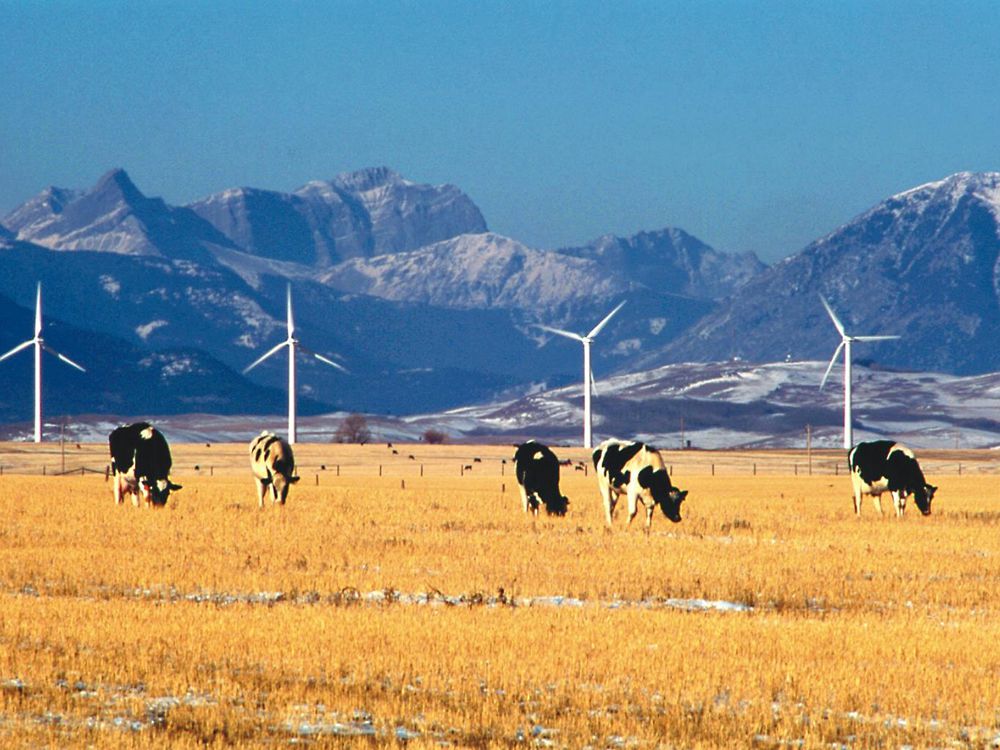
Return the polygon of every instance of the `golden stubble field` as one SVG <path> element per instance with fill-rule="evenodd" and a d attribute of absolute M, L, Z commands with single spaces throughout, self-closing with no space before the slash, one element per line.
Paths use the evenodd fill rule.
<path fill-rule="evenodd" d="M 137 746 L 401 744 L 419 747 L 581 747 L 988 746 L 1000 737 L 1000 458 L 987 453 L 935 454 L 923 460 L 930 481 L 940 486 L 932 517 L 877 518 L 867 500 L 861 520 L 854 517 L 847 476 L 820 473 L 843 461 L 840 451 L 815 455 L 811 477 L 803 454 L 669 453 L 675 481 L 690 492 L 681 525 L 656 516 L 649 536 L 636 524 L 605 530 L 593 473 L 563 469 L 563 489 L 572 502 L 567 518 L 533 520 L 521 514 L 507 447 L 349 446 L 296 446 L 302 478 L 286 506 L 258 510 L 243 445 L 174 445 L 175 480 L 184 485 L 163 511 L 114 506 L 102 473 L 50 476 L 64 467 L 102 469 L 105 446 L 0 446 L 0 746 Z M 561 456 L 583 461 L 583 450 L 556 449 Z"/>

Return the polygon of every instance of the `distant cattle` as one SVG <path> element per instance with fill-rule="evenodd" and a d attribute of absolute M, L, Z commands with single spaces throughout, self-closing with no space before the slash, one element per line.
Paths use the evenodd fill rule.
<path fill-rule="evenodd" d="M 629 525 L 638 511 L 638 503 L 643 503 L 646 511 L 646 531 L 650 529 L 654 508 L 658 505 L 665 516 L 675 523 L 681 521 L 680 507 L 688 493 L 673 486 L 661 456 L 655 449 L 640 442 L 627 442 L 611 439 L 600 444 L 593 454 L 593 461 L 598 477 L 598 483 L 604 506 L 606 521 L 610 527 L 614 508 L 621 494 L 627 495 Z"/>
<path fill-rule="evenodd" d="M 295 462 L 291 446 L 283 439 L 265 430 L 250 442 L 249 448 L 251 467 L 256 483 L 259 507 L 264 508 L 264 497 L 269 487 L 273 503 L 285 504 L 290 486 L 300 480 L 295 474 Z"/>
<path fill-rule="evenodd" d="M 860 517 L 862 494 L 872 495 L 876 509 L 882 514 L 881 494 L 887 491 L 891 494 L 897 517 L 903 517 L 907 497 L 912 494 L 916 505 L 923 515 L 930 515 L 932 499 L 937 488 L 927 483 L 920 467 L 912 451 L 903 445 L 890 440 L 880 440 L 859 443 L 848 453 L 848 463 L 851 473 L 855 511 Z"/>
<path fill-rule="evenodd" d="M 559 462 L 554 453 L 546 446 L 532 439 L 518 446 L 513 458 L 515 466 L 515 472 L 521 497 L 523 510 L 537 516 L 540 506 L 544 506 L 547 514 L 561 516 L 566 514 L 569 502 L 559 489 Z"/>
<path fill-rule="evenodd" d="M 125 495 L 131 495 L 134 506 L 139 507 L 140 499 L 148 506 L 164 506 L 171 492 L 182 488 L 168 479 L 172 463 L 171 454 L 166 440 L 160 432 L 146 422 L 117 427 L 109 436 L 109 445 L 114 486 L 113 491 L 116 505 L 123 503 Z"/>

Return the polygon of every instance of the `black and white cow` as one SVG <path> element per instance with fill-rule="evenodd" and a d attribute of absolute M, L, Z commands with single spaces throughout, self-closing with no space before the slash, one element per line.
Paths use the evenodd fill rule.
<path fill-rule="evenodd" d="M 290 486 L 300 480 L 295 474 L 295 462 L 291 446 L 283 439 L 265 430 L 250 442 L 249 448 L 251 467 L 256 482 L 259 507 L 263 508 L 266 489 L 269 485 L 273 502 L 285 504 Z"/>
<path fill-rule="evenodd" d="M 559 461 L 553 452 L 546 446 L 532 439 L 518 446 L 514 456 L 515 472 L 519 487 L 524 513 L 530 511 L 537 517 L 540 505 L 544 505 L 547 514 L 561 516 L 566 514 L 569 501 L 559 490 Z"/>
<path fill-rule="evenodd" d="M 862 494 L 872 495 L 876 509 L 882 514 L 881 494 L 887 491 L 891 493 L 897 517 L 903 517 L 907 498 L 912 493 L 916 505 L 923 515 L 929 515 L 934 494 L 937 488 L 927 483 L 920 467 L 912 451 L 903 445 L 890 440 L 880 440 L 859 443 L 848 453 L 848 464 L 851 471 L 855 511 L 860 517 Z"/>
<path fill-rule="evenodd" d="M 593 461 L 598 477 L 598 483 L 603 502 L 607 525 L 612 525 L 612 515 L 620 495 L 624 492 L 627 496 L 629 525 L 637 512 L 639 501 L 646 507 L 646 531 L 650 529 L 654 508 L 658 505 L 665 516 L 676 523 L 681 521 L 680 507 L 688 493 L 673 486 L 661 456 L 655 449 L 640 442 L 628 442 L 611 439 L 600 444 L 593 454 Z"/>
<path fill-rule="evenodd" d="M 171 454 L 166 440 L 160 432 L 145 421 L 118 427 L 109 434 L 109 444 L 114 485 L 113 491 L 116 504 L 122 504 L 126 495 L 132 495 L 133 504 L 138 507 L 141 499 L 147 507 L 151 505 L 164 506 L 171 492 L 182 488 L 168 479 L 172 463 Z"/>

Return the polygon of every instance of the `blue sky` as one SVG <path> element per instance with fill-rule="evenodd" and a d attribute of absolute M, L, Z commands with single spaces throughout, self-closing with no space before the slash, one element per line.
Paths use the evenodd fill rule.
<path fill-rule="evenodd" d="M 583 243 L 599 235 L 678 226 L 720 249 L 756 252 L 769 262 L 799 249 L 891 194 L 954 172 L 1000 170 L 1000 2 L 439 2 L 0 2 L 0 216 L 50 184 L 87 188 L 109 167 L 124 166 L 142 191 L 179 205 L 228 187 L 247 186 L 284 190 L 365 166 L 389 165 L 414 181 L 457 184 L 480 206 L 491 229 L 539 248 Z"/>

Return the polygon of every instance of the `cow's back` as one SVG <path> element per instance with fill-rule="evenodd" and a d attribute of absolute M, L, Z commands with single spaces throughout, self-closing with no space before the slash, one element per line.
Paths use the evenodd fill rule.
<path fill-rule="evenodd" d="M 858 474 L 865 483 L 870 484 L 884 477 L 890 452 L 898 444 L 894 441 L 888 440 L 879 440 L 859 443 L 852 448 L 848 455 L 848 461 L 849 469 L 854 473 Z"/>
<path fill-rule="evenodd" d="M 270 478 L 270 475 L 277 473 L 289 479 L 294 473 L 294 457 L 291 446 L 284 440 L 276 435 L 265 431 L 252 440 L 249 447 L 252 471 L 257 476 L 262 479 Z"/>
<path fill-rule="evenodd" d="M 109 450 L 112 460 L 112 470 L 117 473 L 126 473 L 132 469 L 138 444 L 138 427 L 142 425 L 149 427 L 145 422 L 136 424 L 119 426 L 109 434 Z"/>
<path fill-rule="evenodd" d="M 146 421 L 121 426 L 112 431 L 109 436 L 109 447 L 114 468 L 117 472 L 126 473 L 133 469 L 135 477 L 147 477 L 151 479 L 164 479 L 168 476 L 172 463 L 169 447 L 163 435 Z"/>
<path fill-rule="evenodd" d="M 517 447 L 514 457 L 517 482 L 530 491 L 551 486 L 557 490 L 559 479 L 559 466 L 558 459 L 552 451 L 546 446 L 531 439 Z"/>
<path fill-rule="evenodd" d="M 649 466 L 655 471 L 665 468 L 659 452 L 639 441 L 629 442 L 613 439 L 609 439 L 600 444 L 593 454 L 593 461 L 600 478 L 605 479 L 612 487 L 623 487 L 636 474 L 638 469 Z"/>

